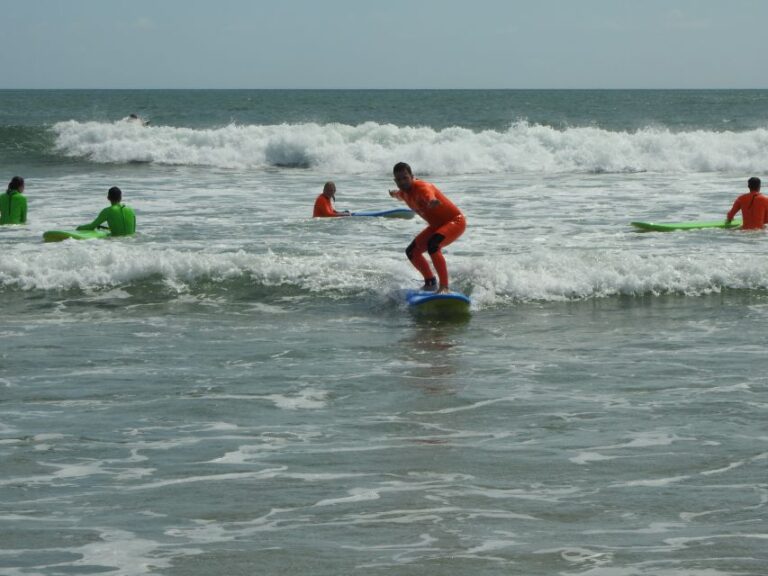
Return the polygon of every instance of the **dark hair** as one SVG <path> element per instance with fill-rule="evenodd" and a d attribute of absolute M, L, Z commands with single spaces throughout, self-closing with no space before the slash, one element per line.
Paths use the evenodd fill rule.
<path fill-rule="evenodd" d="M 393 174 L 396 174 L 400 172 L 406 171 L 409 175 L 413 176 L 413 173 L 411 167 L 406 163 L 402 162 L 398 162 L 393 168 Z"/>
<path fill-rule="evenodd" d="M 749 190 L 754 191 L 759 191 L 761 188 L 761 182 L 760 178 L 756 177 L 751 177 L 748 181 L 748 186 Z"/>
<path fill-rule="evenodd" d="M 122 193 L 119 187 L 113 186 L 108 191 L 108 198 L 110 202 L 119 202 L 122 197 Z"/>
<path fill-rule="evenodd" d="M 13 190 L 18 190 L 24 186 L 24 179 L 19 176 L 14 176 L 11 180 L 9 184 L 7 189 L 8 191 Z"/>

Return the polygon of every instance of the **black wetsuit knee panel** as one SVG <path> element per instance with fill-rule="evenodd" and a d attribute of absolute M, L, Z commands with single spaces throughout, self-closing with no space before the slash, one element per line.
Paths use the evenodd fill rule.
<path fill-rule="evenodd" d="M 429 254 L 434 254 L 440 250 L 440 243 L 446 238 L 440 234 L 433 234 L 429 239 L 427 245 L 427 249 Z"/>
<path fill-rule="evenodd" d="M 414 251 L 415 249 L 415 242 L 411 242 L 406 249 L 405 252 L 406 255 L 409 260 L 412 260 Z"/>

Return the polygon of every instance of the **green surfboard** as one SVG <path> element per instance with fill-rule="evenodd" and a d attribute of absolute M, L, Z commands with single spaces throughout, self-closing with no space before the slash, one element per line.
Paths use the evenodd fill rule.
<path fill-rule="evenodd" d="M 690 230 L 712 228 L 737 228 L 742 225 L 742 221 L 737 218 L 728 224 L 724 219 L 713 221 L 696 221 L 665 223 L 644 222 L 632 221 L 631 225 L 643 231 L 658 231 L 665 232 L 681 230 Z"/>
<path fill-rule="evenodd" d="M 84 240 L 110 237 L 110 232 L 107 230 L 100 230 L 57 230 L 44 232 L 43 237 L 44 242 L 59 242 L 67 239 Z"/>

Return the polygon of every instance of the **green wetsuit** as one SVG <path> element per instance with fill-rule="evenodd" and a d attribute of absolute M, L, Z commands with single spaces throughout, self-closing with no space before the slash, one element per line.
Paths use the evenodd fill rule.
<path fill-rule="evenodd" d="M 130 235 L 135 233 L 136 220 L 134 211 L 129 207 L 122 204 L 114 204 L 102 210 L 93 222 L 89 224 L 78 226 L 77 230 L 94 230 L 101 224 L 106 221 L 109 227 L 112 236 L 121 236 Z"/>
<path fill-rule="evenodd" d="M 26 223 L 27 215 L 27 200 L 25 196 L 17 190 L 10 190 L 5 193 L 0 194 L 0 224 L 21 224 Z"/>

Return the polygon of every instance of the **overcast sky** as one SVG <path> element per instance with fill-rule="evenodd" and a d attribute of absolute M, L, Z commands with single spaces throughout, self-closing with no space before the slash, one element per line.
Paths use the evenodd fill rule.
<path fill-rule="evenodd" d="M 767 88 L 768 0 L 129 0 L 0 0 L 3 44 L 0 54 L 0 88 Z"/>

